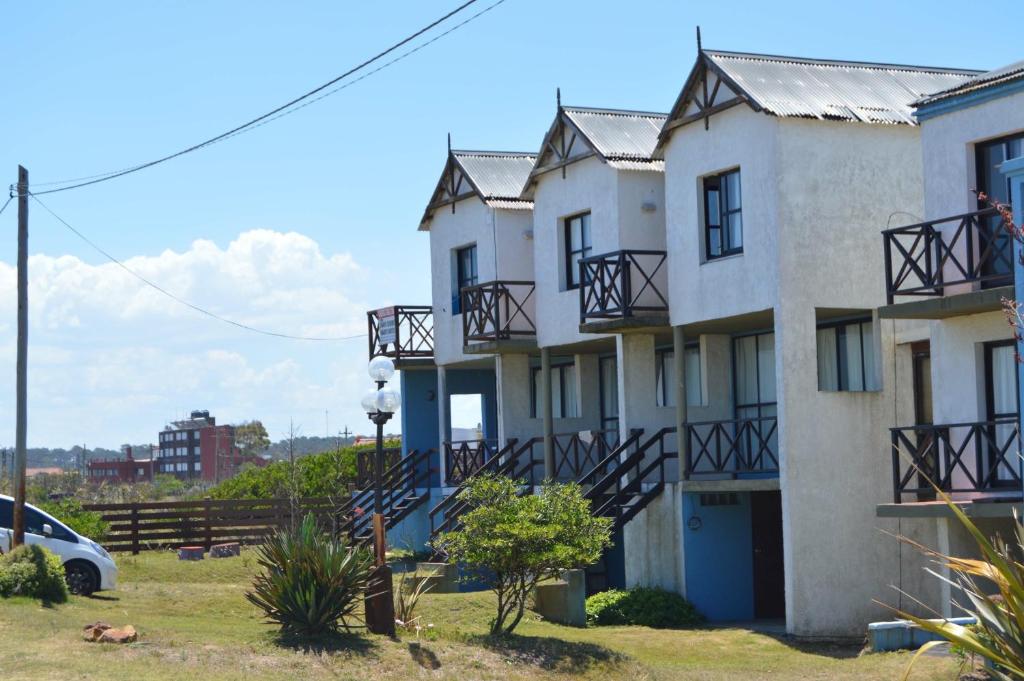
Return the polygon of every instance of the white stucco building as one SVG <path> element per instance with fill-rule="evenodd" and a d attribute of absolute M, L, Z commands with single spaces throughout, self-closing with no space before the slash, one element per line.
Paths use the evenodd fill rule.
<path fill-rule="evenodd" d="M 888 598 L 893 585 L 939 604 L 944 595 L 913 552 L 879 531 L 908 534 L 926 543 L 955 546 L 959 539 L 893 454 L 894 442 L 921 460 L 966 437 L 1016 440 L 1017 386 L 998 379 L 1007 362 L 1006 328 L 996 304 L 1013 280 L 999 241 L 970 190 L 979 186 L 998 195 L 999 163 L 1020 151 L 1013 113 L 1023 96 L 1004 74 L 989 78 L 967 71 L 700 50 L 670 114 L 561 106 L 535 154 L 451 151 L 419 228 L 429 233 L 432 271 L 432 355 L 402 373 L 409 416 L 402 433 L 438 450 L 430 527 L 445 530 L 457 521 L 459 483 L 482 468 L 538 482 L 545 478 L 581 482 L 597 512 L 615 520 L 615 547 L 590 574 L 589 587 L 655 585 L 681 592 L 712 620 L 784 619 L 788 632 L 808 636 L 859 636 L 868 622 L 891 616 L 872 600 Z M 1020 469 L 990 455 L 986 481 L 943 449 L 933 464 L 965 500 L 1021 494 Z M 481 437 L 467 443 L 452 440 L 450 409 L 452 395 L 482 395 Z M 997 86 L 1005 89 L 999 98 L 977 94 Z M 962 222 L 973 236 L 955 240 Z"/>

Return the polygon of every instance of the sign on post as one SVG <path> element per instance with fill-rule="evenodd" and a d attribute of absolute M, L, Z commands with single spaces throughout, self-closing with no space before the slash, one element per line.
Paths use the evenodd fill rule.
<path fill-rule="evenodd" d="M 397 343 L 397 319 L 395 307 L 388 307 L 377 310 L 376 314 L 378 321 L 378 344 L 383 347 L 388 344 L 393 344 Z"/>

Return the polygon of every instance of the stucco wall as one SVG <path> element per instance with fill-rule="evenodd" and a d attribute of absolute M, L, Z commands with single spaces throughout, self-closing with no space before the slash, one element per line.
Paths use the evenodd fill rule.
<path fill-rule="evenodd" d="M 513 211 L 491 208 L 475 197 L 457 202 L 454 214 L 449 206 L 436 210 L 430 228 L 432 299 L 434 324 L 435 362 L 440 365 L 448 365 L 472 359 L 479 359 L 479 355 L 468 356 L 463 353 L 462 316 L 452 314 L 452 297 L 456 280 L 454 250 L 475 243 L 477 247 L 478 281 L 483 283 L 497 279 L 514 280 L 531 280 L 533 276 L 533 245 L 525 235 L 532 227 L 531 211 Z"/>
<path fill-rule="evenodd" d="M 677 484 L 667 484 L 663 492 L 622 529 L 626 587 L 653 586 L 682 593 L 684 587 L 682 543 L 679 539 L 682 532 L 682 494 Z"/>
<path fill-rule="evenodd" d="M 861 635 L 866 624 L 889 614 L 872 603 L 899 577 L 899 555 L 885 548 L 877 529 L 876 504 L 892 500 L 891 459 L 888 427 L 912 414 L 909 347 L 895 348 L 895 324 L 876 320 L 875 349 L 883 386 L 878 392 L 826 392 L 817 390 L 816 308 L 873 309 L 885 303 L 880 231 L 893 209 L 921 206 L 922 186 L 917 129 L 906 127 L 784 120 L 778 127 L 779 211 L 779 300 L 775 314 L 777 379 L 788 628 L 792 633 L 810 635 Z"/>
<path fill-rule="evenodd" d="M 1002 312 L 995 311 L 989 313 L 965 316 L 933 321 L 931 325 L 931 364 L 933 407 L 933 419 L 937 424 L 981 421 L 986 419 L 986 403 L 983 343 L 990 341 L 1009 340 L 1012 336 Z"/>
<path fill-rule="evenodd" d="M 664 151 L 666 163 L 665 185 L 671 322 L 676 325 L 773 308 L 778 296 L 777 227 L 778 210 L 777 143 L 778 119 L 755 113 L 746 107 L 736 107 L 712 117 L 709 130 L 696 123 L 676 130 Z M 739 255 L 704 262 L 702 177 L 737 167 L 741 170 L 744 252 Z"/>

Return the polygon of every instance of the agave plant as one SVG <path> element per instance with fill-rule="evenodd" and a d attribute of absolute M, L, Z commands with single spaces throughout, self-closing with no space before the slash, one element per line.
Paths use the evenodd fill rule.
<path fill-rule="evenodd" d="M 280 625 L 283 634 L 305 638 L 322 636 L 342 629 L 349 631 L 370 580 L 372 558 L 368 551 L 351 546 L 342 540 L 336 539 L 319 529 L 312 514 L 308 514 L 298 528 L 276 533 L 257 549 L 257 562 L 261 569 L 254 579 L 252 590 L 246 593 L 246 598 L 264 612 L 268 620 Z"/>
<path fill-rule="evenodd" d="M 967 627 L 943 619 L 931 620 L 900 612 L 901 616 L 916 623 L 921 628 L 942 637 L 945 641 L 932 641 L 922 646 L 912 659 L 903 679 L 907 679 L 916 660 L 933 647 L 950 642 L 965 652 L 976 654 L 990 663 L 989 674 L 1002 681 L 1018 681 L 1024 678 L 1024 565 L 1014 556 L 1024 554 L 1024 527 L 1015 513 L 1016 546 L 1011 546 L 998 536 L 989 539 L 953 501 L 947 494 L 938 491 L 939 495 L 975 540 L 981 555 L 980 559 L 953 557 L 928 548 L 906 538 L 901 539 L 916 547 L 941 565 L 947 566 L 951 574 L 950 583 L 961 590 L 969 602 L 955 604 L 976 619 L 977 624 Z M 989 594 L 981 586 L 986 583 L 995 587 L 999 593 Z M 940 579 L 946 578 L 932 571 Z"/>

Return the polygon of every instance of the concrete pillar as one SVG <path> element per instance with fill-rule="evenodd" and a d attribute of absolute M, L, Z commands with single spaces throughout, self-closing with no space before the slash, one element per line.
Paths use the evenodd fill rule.
<path fill-rule="evenodd" d="M 1001 172 L 1009 178 L 1010 184 L 1014 223 L 1020 228 L 1024 223 L 1024 157 L 1019 157 L 1004 162 L 1000 167 Z M 1013 257 L 1015 272 L 1015 286 L 1014 297 L 1019 303 L 1024 304 L 1024 266 L 1021 261 L 1023 248 L 1020 240 L 1015 238 L 1013 242 Z M 1024 363 L 1017 362 L 1018 382 L 1018 404 L 1024 405 Z M 1024 409 L 1020 409 L 1018 428 L 1020 433 L 1024 433 Z M 1017 356 L 1024 356 L 1024 340 L 1017 342 Z"/>
<path fill-rule="evenodd" d="M 549 480 L 555 478 L 555 463 L 553 433 L 553 406 L 551 402 L 551 361 L 549 348 L 545 347 L 541 349 L 541 372 L 540 406 L 542 411 L 544 444 L 543 446 L 545 479 Z"/>
<path fill-rule="evenodd" d="M 530 406 L 531 402 L 529 374 L 530 376 L 529 356 L 525 354 L 501 354 L 495 358 L 499 447 L 504 446 L 509 439 L 515 438 L 521 442 L 535 435 L 535 431 L 531 432 Z"/>
<path fill-rule="evenodd" d="M 446 458 L 444 445 L 445 441 L 450 440 L 449 403 L 448 394 L 446 368 L 440 365 L 437 369 L 437 392 L 436 397 L 438 408 L 438 428 L 439 440 L 438 445 L 440 486 L 446 486 Z"/>
<path fill-rule="evenodd" d="M 952 618 L 952 591 L 950 581 L 952 577 L 950 568 L 945 564 L 939 566 L 939 573 L 943 579 L 940 583 L 940 596 L 941 614 L 943 618 Z M 936 519 L 937 525 L 937 543 L 936 550 L 942 555 L 950 555 L 950 533 L 949 518 L 941 517 Z"/>
<path fill-rule="evenodd" d="M 631 430 L 635 428 L 650 429 L 651 421 L 657 410 L 656 393 L 656 372 L 655 339 L 652 334 L 621 334 L 616 336 L 619 418 L 620 437 L 624 441 L 628 438 Z"/>
<path fill-rule="evenodd" d="M 675 394 L 675 423 L 677 431 L 678 470 L 680 480 L 684 479 L 685 473 L 686 451 L 688 444 L 685 426 L 688 420 L 686 394 L 685 339 L 685 335 L 682 326 L 674 326 L 673 331 L 673 348 L 675 360 L 674 390 Z"/>

